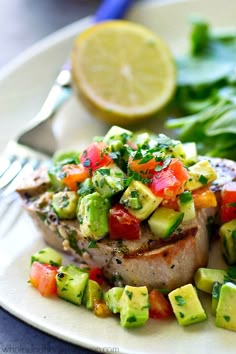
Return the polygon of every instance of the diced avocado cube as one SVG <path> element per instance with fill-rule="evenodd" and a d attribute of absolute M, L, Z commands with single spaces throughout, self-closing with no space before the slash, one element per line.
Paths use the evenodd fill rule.
<path fill-rule="evenodd" d="M 80 185 L 78 191 L 78 195 L 82 197 L 84 197 L 86 195 L 93 193 L 95 191 L 94 188 L 92 181 L 92 178 L 86 178 Z"/>
<path fill-rule="evenodd" d="M 221 238 L 222 250 L 223 255 L 225 259 L 228 264 L 232 264 L 236 263 L 236 219 L 235 219 L 223 224 L 220 229 L 219 232 Z"/>
<path fill-rule="evenodd" d="M 226 270 L 219 269 L 203 268 L 199 268 L 196 272 L 194 278 L 195 284 L 198 289 L 208 293 L 212 295 L 212 289 L 215 282 L 223 283 L 224 282 L 224 278 L 227 274 Z"/>
<path fill-rule="evenodd" d="M 215 323 L 217 327 L 220 327 L 231 330 L 236 331 L 236 313 L 235 309 L 236 299 L 236 285 L 232 283 L 228 282 L 224 284 L 223 284 L 221 288 L 219 301 L 216 310 L 216 318 Z"/>
<path fill-rule="evenodd" d="M 92 310 L 94 307 L 94 300 L 101 300 L 103 294 L 101 286 L 95 281 L 90 279 L 89 278 L 84 294 L 82 301 L 84 305 L 85 303 L 86 308 Z"/>
<path fill-rule="evenodd" d="M 151 148 L 151 147 L 156 145 L 156 141 L 155 140 L 156 136 L 150 132 L 146 131 L 137 131 L 133 136 L 131 140 L 140 148 L 141 147 L 147 147 Z"/>
<path fill-rule="evenodd" d="M 137 327 L 141 326 L 145 324 L 149 317 L 149 306 L 150 308 L 149 301 L 148 290 L 146 286 L 139 287 L 135 287 L 126 285 L 124 289 L 123 293 L 120 299 L 120 322 L 122 327 L 130 328 Z"/>
<path fill-rule="evenodd" d="M 207 316 L 201 304 L 196 291 L 192 284 L 188 284 L 174 290 L 168 294 L 169 299 L 178 322 L 180 325 L 184 326 L 200 322 L 206 320 Z"/>
<path fill-rule="evenodd" d="M 212 298 L 211 311 L 214 316 L 216 315 L 216 309 L 218 305 L 222 283 L 216 282 L 213 283 L 212 294 Z"/>
<path fill-rule="evenodd" d="M 153 234 L 158 237 L 161 238 L 168 238 L 176 229 L 180 224 L 182 221 L 185 213 L 179 212 L 169 208 L 159 207 L 148 220 L 148 223 Z"/>
<path fill-rule="evenodd" d="M 106 134 L 103 141 L 109 144 L 110 142 L 119 140 L 123 143 L 126 143 L 128 139 L 130 139 L 131 138 L 133 134 L 131 131 L 118 126 L 113 125 L 110 129 Z"/>
<path fill-rule="evenodd" d="M 60 165 L 52 165 L 48 170 L 48 174 L 51 185 L 55 190 L 61 189 L 64 187 L 63 178 L 64 176 L 62 170 L 62 166 Z"/>
<path fill-rule="evenodd" d="M 177 144 L 172 147 L 172 152 L 173 156 L 178 158 L 183 161 L 185 159 L 186 155 L 184 148 L 182 143 L 178 142 Z"/>
<path fill-rule="evenodd" d="M 195 142 L 188 142 L 190 143 L 185 143 L 184 142 L 183 147 L 185 154 L 184 163 L 186 166 L 190 166 L 197 163 L 198 159 L 197 146 Z"/>
<path fill-rule="evenodd" d="M 76 218 L 76 213 L 78 201 L 78 196 L 76 192 L 72 191 L 61 191 L 63 192 L 58 192 L 53 194 L 52 201 L 52 206 L 54 210 L 60 219 L 71 219 Z"/>
<path fill-rule="evenodd" d="M 88 272 L 83 271 L 74 265 L 69 265 L 67 266 L 61 266 L 56 277 L 57 291 L 59 297 L 76 305 L 81 305 L 85 289 L 86 288 L 89 276 Z"/>
<path fill-rule="evenodd" d="M 108 220 L 110 204 L 109 200 L 101 196 L 97 191 L 93 193 L 85 196 L 80 200 L 77 215 L 80 225 L 81 232 L 85 238 L 90 238 L 96 240 L 98 240 L 102 238 L 108 233 L 109 229 Z"/>
<path fill-rule="evenodd" d="M 94 187 L 94 189 L 104 197 L 110 197 L 123 190 L 124 190 L 125 187 L 126 175 L 117 165 L 113 164 L 112 165 L 98 169 L 94 172 L 92 179 L 92 183 Z"/>
<path fill-rule="evenodd" d="M 121 197 L 120 202 L 124 207 L 128 209 L 129 212 L 140 220 L 143 220 L 149 217 L 152 212 L 156 209 L 163 199 L 163 198 L 157 196 L 153 194 L 151 190 L 145 185 L 139 181 L 133 180 L 128 187 Z"/>
<path fill-rule="evenodd" d="M 184 213 L 183 222 L 186 222 L 195 218 L 196 216 L 196 214 L 194 202 L 191 192 L 187 191 L 186 191 L 179 195 L 178 199 L 179 211 Z"/>
<path fill-rule="evenodd" d="M 114 287 L 105 292 L 104 297 L 106 303 L 108 307 L 112 313 L 119 313 L 120 311 L 120 299 L 123 293 L 124 289 L 123 287 Z"/>
<path fill-rule="evenodd" d="M 190 166 L 188 171 L 190 177 L 188 181 L 186 182 L 185 187 L 188 190 L 192 191 L 202 187 L 213 181 L 217 178 L 217 175 L 215 171 L 210 164 L 208 160 L 202 160 L 191 166 Z"/>
<path fill-rule="evenodd" d="M 31 264 L 35 261 L 40 262 L 38 263 L 48 264 L 60 267 L 62 262 L 62 257 L 58 252 L 53 249 L 49 247 L 47 247 L 37 252 L 31 256 Z"/>

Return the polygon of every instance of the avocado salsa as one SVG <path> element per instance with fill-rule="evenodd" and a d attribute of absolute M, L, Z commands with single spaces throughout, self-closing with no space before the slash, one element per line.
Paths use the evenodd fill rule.
<path fill-rule="evenodd" d="M 157 135 L 147 132 L 134 133 L 114 125 L 104 137 L 98 137 L 82 152 L 62 152 L 55 154 L 52 164 L 48 171 L 50 182 L 50 208 L 59 220 L 77 220 L 82 236 L 89 241 L 89 248 L 96 247 L 96 243 L 107 237 L 113 240 L 130 240 L 134 242 L 142 237 L 141 226 L 144 222 L 150 229 L 153 240 L 167 241 L 180 232 L 182 224 L 195 222 L 197 209 L 216 207 L 216 198 L 209 186 L 218 177 L 208 160 L 198 159 L 195 143 L 183 144 L 162 134 Z M 175 316 L 179 324 L 185 326 L 208 319 L 195 288 L 212 295 L 212 314 L 216 316 L 216 326 L 236 330 L 236 322 L 231 312 L 232 302 L 236 300 L 236 274 L 233 267 L 229 267 L 228 271 L 215 269 L 199 268 L 195 274 L 195 286 L 190 283 L 165 293 L 164 289 L 150 289 L 146 286 L 121 285 L 112 287 L 106 283 L 102 269 L 84 265 L 63 265 L 61 254 L 48 247 L 31 256 L 30 283 L 44 296 L 55 295 L 78 306 L 83 305 L 100 317 L 119 315 L 121 326 L 127 328 L 139 327 L 145 324 L 149 318 L 157 319 Z M 223 225 L 219 231 L 224 243 L 223 251 L 229 264 L 233 264 L 235 255 L 232 246 L 235 233 L 235 218 Z M 73 246 L 76 250 L 76 239 Z"/>
<path fill-rule="evenodd" d="M 217 178 L 216 173 L 207 160 L 198 161 L 196 149 L 193 142 L 185 145 L 162 134 L 157 135 L 147 132 L 134 133 L 114 125 L 104 137 L 96 137 L 92 143 L 81 153 L 64 153 L 56 154 L 53 164 L 48 172 L 53 192 L 52 201 L 52 208 L 59 219 L 77 219 L 83 236 L 96 242 L 105 237 L 115 240 L 122 239 L 135 240 L 141 237 L 141 223 L 147 222 L 155 239 L 169 239 L 182 223 L 195 219 L 195 207 L 193 194 L 207 186 Z M 216 200 L 212 197 L 210 206 L 216 206 Z"/>

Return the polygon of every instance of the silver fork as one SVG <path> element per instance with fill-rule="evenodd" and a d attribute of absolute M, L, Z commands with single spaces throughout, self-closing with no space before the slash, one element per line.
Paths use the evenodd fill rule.
<path fill-rule="evenodd" d="M 32 119 L 23 131 L 13 140 L 9 142 L 6 148 L 0 157 L 0 202 L 4 200 L 5 207 L 16 198 L 15 188 L 24 175 L 29 173 L 40 165 L 47 163 L 48 157 L 52 155 L 56 148 L 56 141 L 51 128 L 52 119 L 57 111 L 68 98 L 71 93 L 71 75 L 69 61 L 63 67 L 58 76 L 45 102 L 36 117 Z M 109 19 L 121 18 L 134 0 L 104 0 L 98 9 L 93 19 L 93 23 L 100 22 Z"/>
<path fill-rule="evenodd" d="M 60 107 L 67 99 L 71 94 L 70 81 L 71 77 L 70 72 L 69 65 L 65 65 L 59 74 L 45 102 L 36 117 L 29 122 L 25 129 L 16 139 L 9 141 L 4 151 L 0 157 L 0 216 L 5 222 L 1 224 L 0 239 L 5 237 L 12 226 L 21 215 L 22 211 L 20 207 L 20 199 L 16 191 L 16 189 L 25 176 L 30 175 L 37 167 L 49 164 L 49 155 L 52 155 L 55 150 L 56 142 L 52 132 L 51 125 L 52 120 L 55 114 Z"/>
<path fill-rule="evenodd" d="M 0 157 L 0 200 L 5 197 L 5 202 L 12 200 L 15 189 L 19 181 L 24 176 L 41 165 L 46 163 L 50 155 L 52 155 L 56 147 L 56 142 L 51 127 L 52 119 L 57 111 L 66 100 L 67 100 L 71 93 L 71 86 L 70 88 L 71 76 L 69 66 L 67 63 L 61 70 L 45 102 L 36 117 L 30 121 L 21 134 L 7 144 L 6 148 Z M 11 195 L 11 199 L 7 198 Z"/>

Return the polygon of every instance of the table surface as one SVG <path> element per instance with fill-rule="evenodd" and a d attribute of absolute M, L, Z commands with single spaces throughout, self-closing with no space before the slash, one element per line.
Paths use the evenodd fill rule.
<path fill-rule="evenodd" d="M 39 40 L 59 29 L 77 20 L 93 13 L 96 9 L 100 2 L 99 0 L 42 0 L 38 1 L 20 0 L 0 0 L 1 9 L 0 14 L 1 31 L 0 32 L 0 69 L 23 51 Z M 8 353 L 43 353 L 41 354 L 55 353 L 59 354 L 66 353 L 92 353 L 92 351 L 72 345 L 44 333 L 26 324 L 0 308 L 0 351 Z"/>

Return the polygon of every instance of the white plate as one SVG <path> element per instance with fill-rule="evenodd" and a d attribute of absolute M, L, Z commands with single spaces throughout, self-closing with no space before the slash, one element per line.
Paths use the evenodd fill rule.
<path fill-rule="evenodd" d="M 220 354 L 224 352 L 235 353 L 236 343 L 236 333 L 214 327 L 214 319 L 210 313 L 210 299 L 203 299 L 204 306 L 208 309 L 209 317 L 207 321 L 184 328 L 177 325 L 175 320 L 154 321 L 150 320 L 147 325 L 142 328 L 133 330 L 125 330 L 120 327 L 118 319 L 114 318 L 100 319 L 94 316 L 91 312 L 55 298 L 43 298 L 27 283 L 28 277 L 30 255 L 45 246 L 41 236 L 25 213 L 14 219 L 11 229 L 0 242 L 0 304 L 11 313 L 34 326 L 55 336 L 75 344 L 81 345 L 97 351 L 127 353 L 155 353 L 182 354 L 191 352 L 193 354 L 211 353 Z M 2 121 L 0 135 L 0 148 L 27 122 L 40 106 L 61 65 L 68 54 L 75 35 L 89 24 L 89 19 L 85 19 L 55 34 L 39 44 L 19 58 L 0 74 L 0 116 Z M 215 26 L 223 26 L 227 27 L 235 24 L 236 0 L 227 0 L 227 7 L 224 1 L 216 0 L 197 0 L 195 1 L 169 1 L 164 4 L 154 1 L 149 2 L 145 1 L 133 9 L 130 14 L 130 19 L 144 24 L 156 31 L 168 41 L 174 51 L 182 49 L 186 42 L 188 26 L 187 18 L 190 13 L 198 13 L 204 15 Z M 71 134 L 73 143 L 82 141 L 83 145 L 94 135 L 102 133 L 106 130 L 106 126 L 92 119 L 79 105 L 73 98 L 61 111 L 55 121 L 55 132 L 58 137 L 59 146 L 68 145 L 68 135 Z M 8 213 L 7 218 L 11 219 L 15 216 Z M 77 126 L 76 136 L 72 134 Z"/>

